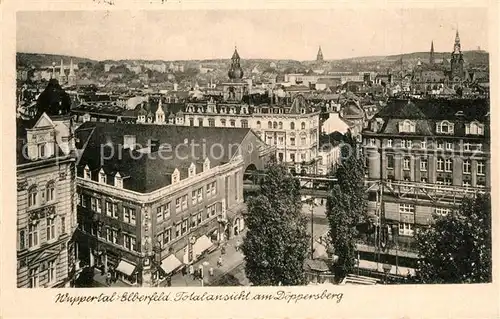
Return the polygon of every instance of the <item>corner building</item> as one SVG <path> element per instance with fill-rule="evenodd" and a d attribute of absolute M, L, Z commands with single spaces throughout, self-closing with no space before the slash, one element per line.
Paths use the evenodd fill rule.
<path fill-rule="evenodd" d="M 417 228 L 432 224 L 432 214 L 446 214 L 459 204 L 465 196 L 473 196 L 476 192 L 488 192 L 491 185 L 490 126 L 489 103 L 484 99 L 460 99 L 452 100 L 428 99 L 426 100 L 393 100 L 370 121 L 368 128 L 363 131 L 363 147 L 366 160 L 367 178 L 369 193 L 369 211 L 378 216 L 383 225 L 388 225 L 388 233 L 412 240 Z"/>
<path fill-rule="evenodd" d="M 76 131 L 82 155 L 78 167 L 78 238 L 80 258 L 93 266 L 107 272 L 112 270 L 121 281 L 131 285 L 154 286 L 167 275 L 186 265 L 193 263 L 217 243 L 238 234 L 245 228 L 243 217 L 243 173 L 250 167 L 262 168 L 274 152 L 249 129 L 238 128 L 230 129 L 126 124 L 96 123 L 86 122 Z"/>

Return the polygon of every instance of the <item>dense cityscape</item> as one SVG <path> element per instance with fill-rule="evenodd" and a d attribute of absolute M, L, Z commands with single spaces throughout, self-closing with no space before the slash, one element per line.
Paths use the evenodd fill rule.
<path fill-rule="evenodd" d="M 320 46 L 311 61 L 273 60 L 248 60 L 238 48 L 228 48 L 229 59 L 193 61 L 90 60 L 86 58 L 17 52 L 17 286 L 24 288 L 53 287 L 137 287 L 390 284 L 491 282 L 490 119 L 488 53 L 480 50 L 463 52 L 458 30 L 448 52 L 434 52 L 434 42 L 430 39 L 428 52 L 373 59 L 328 60 Z"/>

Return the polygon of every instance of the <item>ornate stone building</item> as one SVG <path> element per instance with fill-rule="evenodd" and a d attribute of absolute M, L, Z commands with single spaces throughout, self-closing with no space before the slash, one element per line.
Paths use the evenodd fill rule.
<path fill-rule="evenodd" d="M 76 199 L 74 195 L 76 190 L 75 159 L 70 117 L 62 115 L 48 115 L 44 113 L 35 121 L 26 121 L 18 120 L 17 145 L 17 286 L 33 288 L 44 287 L 62 287 L 69 286 L 78 268 L 76 260 L 73 238 L 73 234 L 76 227 Z"/>

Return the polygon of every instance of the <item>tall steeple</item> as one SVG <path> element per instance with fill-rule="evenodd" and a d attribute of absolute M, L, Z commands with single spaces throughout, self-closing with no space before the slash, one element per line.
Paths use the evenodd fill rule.
<path fill-rule="evenodd" d="M 60 69 L 59 78 L 59 84 L 63 84 L 65 80 L 65 74 L 64 70 L 63 59 L 61 59 Z"/>
<path fill-rule="evenodd" d="M 319 48 L 317 55 L 316 61 L 321 62 L 319 61 L 323 61 L 323 55 L 322 50 L 320 45 Z"/>
<path fill-rule="evenodd" d="M 71 87 L 72 86 L 76 85 L 76 76 L 74 71 L 74 67 L 72 59 L 70 61 L 70 68 L 68 78 L 68 83 Z"/>
<path fill-rule="evenodd" d="M 454 46 L 454 51 L 452 51 L 456 54 L 460 54 L 461 52 L 461 47 L 459 33 L 458 28 L 456 31 L 456 34 Z"/>
<path fill-rule="evenodd" d="M 431 45 L 430 54 L 429 60 L 430 64 L 434 64 L 435 60 L 434 53 L 434 48 L 433 41 L 431 41 Z"/>

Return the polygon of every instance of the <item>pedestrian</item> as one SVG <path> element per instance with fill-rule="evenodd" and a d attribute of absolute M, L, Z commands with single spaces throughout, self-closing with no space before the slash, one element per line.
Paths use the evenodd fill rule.
<path fill-rule="evenodd" d="M 222 257 L 221 255 L 218 259 L 217 264 L 218 267 L 221 267 L 223 263 Z"/>
<path fill-rule="evenodd" d="M 107 272 L 106 277 L 106 284 L 109 286 L 111 283 L 111 273 L 109 272 Z"/>
<path fill-rule="evenodd" d="M 171 278 L 170 274 L 167 278 L 167 286 L 170 287 L 171 287 Z"/>
<path fill-rule="evenodd" d="M 181 274 L 182 272 L 182 276 L 184 276 L 188 273 L 187 272 L 185 265 L 183 268 L 182 266 Z"/>
<path fill-rule="evenodd" d="M 214 275 L 214 271 L 213 267 L 210 267 L 209 270 L 209 275 L 212 276 Z"/>
<path fill-rule="evenodd" d="M 239 238 L 236 242 L 235 247 L 236 251 L 239 251 L 240 243 Z"/>
<path fill-rule="evenodd" d="M 223 256 L 226 252 L 226 250 L 225 245 L 224 246 L 223 245 L 221 249 L 221 253 Z"/>

